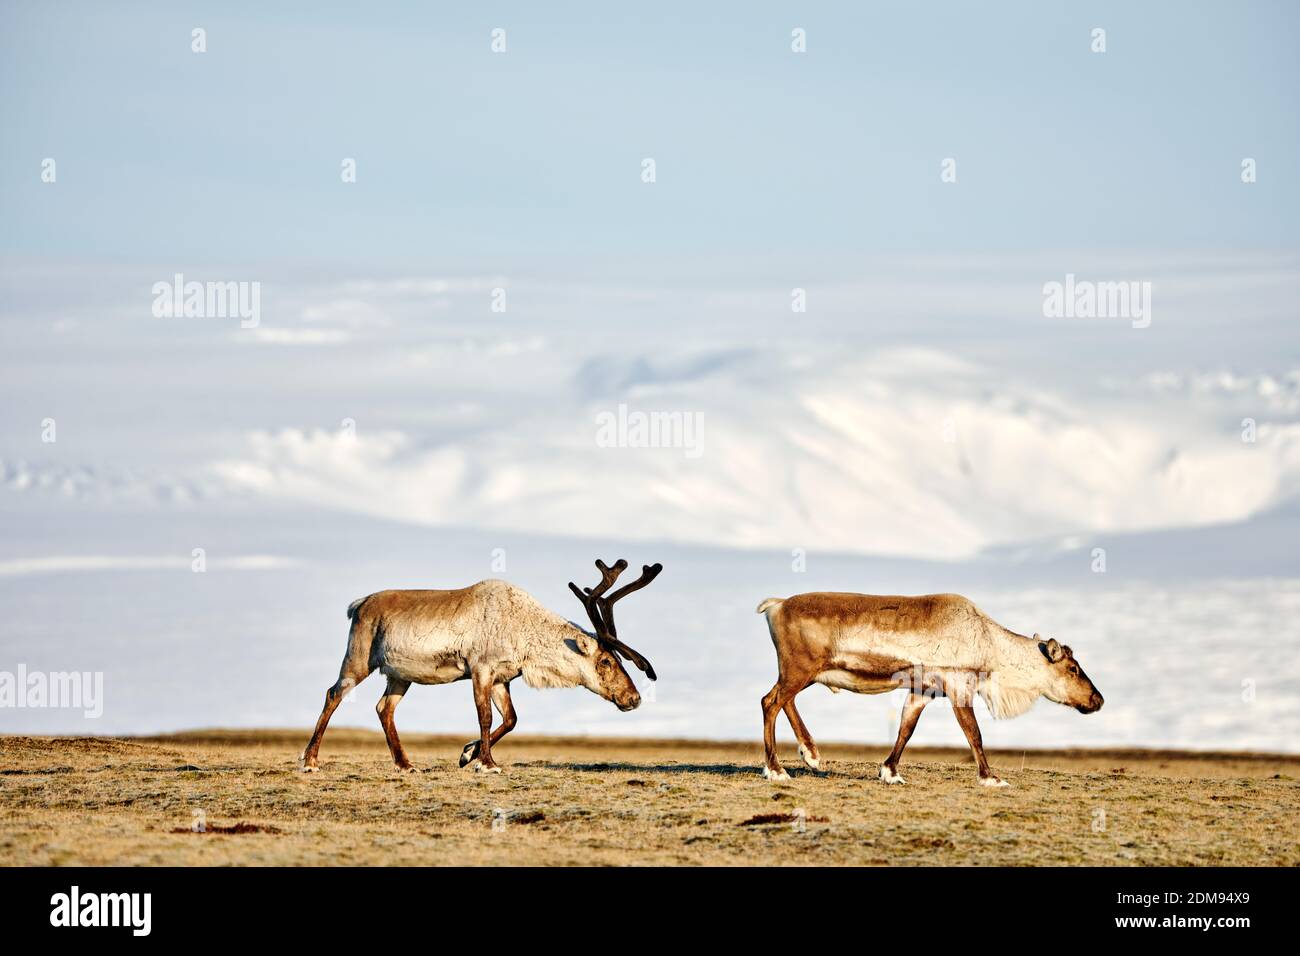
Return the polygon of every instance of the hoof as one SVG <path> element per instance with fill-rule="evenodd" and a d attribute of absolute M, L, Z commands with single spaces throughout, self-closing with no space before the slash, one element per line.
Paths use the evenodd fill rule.
<path fill-rule="evenodd" d="M 472 764 L 473 770 L 478 773 L 484 773 L 499 774 L 503 772 L 501 766 L 494 764 L 490 766 L 485 766 L 481 761 L 476 759 Z"/>
<path fill-rule="evenodd" d="M 404 765 L 396 765 L 396 768 L 399 773 L 418 773 L 417 768 L 413 765 L 408 763 Z"/>
<path fill-rule="evenodd" d="M 818 771 L 822 770 L 820 758 L 812 753 L 808 748 L 801 744 L 798 749 L 801 759 L 805 766 L 814 771 Z"/>
<path fill-rule="evenodd" d="M 459 757 L 459 765 L 462 769 L 476 759 L 480 746 L 478 740 L 465 745 Z"/>
<path fill-rule="evenodd" d="M 886 765 L 882 764 L 879 769 L 879 779 L 887 784 L 905 784 L 906 782 L 902 776 Z"/>
<path fill-rule="evenodd" d="M 320 768 L 315 764 L 299 764 L 299 770 L 304 773 L 318 772 Z"/>
<path fill-rule="evenodd" d="M 990 776 L 986 777 L 982 777 L 978 780 L 981 786 L 993 788 L 1008 787 L 1009 783 L 996 776 Z"/>
<path fill-rule="evenodd" d="M 762 770 L 763 777 L 769 781 L 778 782 L 787 782 L 791 779 L 788 774 L 784 769 L 774 770 L 765 765 Z"/>

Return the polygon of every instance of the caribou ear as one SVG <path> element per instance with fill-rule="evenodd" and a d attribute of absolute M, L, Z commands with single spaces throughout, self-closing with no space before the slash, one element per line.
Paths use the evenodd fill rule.
<path fill-rule="evenodd" d="M 1061 646 L 1054 638 L 1044 643 L 1039 643 L 1039 649 L 1051 663 L 1059 662 L 1065 655 Z"/>
<path fill-rule="evenodd" d="M 571 637 L 565 638 L 564 643 L 569 650 L 583 657 L 593 657 L 598 647 L 598 641 L 578 629 L 578 633 Z"/>

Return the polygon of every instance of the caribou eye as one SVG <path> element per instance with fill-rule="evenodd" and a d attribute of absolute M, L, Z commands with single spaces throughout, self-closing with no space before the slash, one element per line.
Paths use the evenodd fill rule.
<path fill-rule="evenodd" d="M 607 657 L 603 657 L 597 662 L 598 670 L 608 670 L 611 665 L 611 660 Z"/>
<path fill-rule="evenodd" d="M 1079 672 L 1079 668 L 1075 664 L 1071 664 L 1068 669 L 1069 673 L 1076 676 Z"/>

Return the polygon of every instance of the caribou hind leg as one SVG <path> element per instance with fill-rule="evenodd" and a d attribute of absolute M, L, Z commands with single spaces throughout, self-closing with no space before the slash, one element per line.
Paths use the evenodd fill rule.
<path fill-rule="evenodd" d="M 327 691 L 323 708 L 312 735 L 300 759 L 299 766 L 304 771 L 314 771 L 319 769 L 318 755 L 321 742 L 332 715 L 344 697 L 369 675 L 370 670 L 367 665 L 355 663 L 351 657 L 345 659 L 339 678 Z"/>
<path fill-rule="evenodd" d="M 777 716 L 794 698 L 797 693 L 808 686 L 808 680 L 800 678 L 796 681 L 783 672 L 770 692 L 763 697 L 761 703 L 764 719 L 764 741 L 765 757 L 763 775 L 767 779 L 780 782 L 789 780 L 789 776 L 782 766 L 777 755 L 775 739 L 775 727 Z"/>
<path fill-rule="evenodd" d="M 409 688 L 410 682 L 389 676 L 386 690 L 377 703 L 376 708 L 394 763 L 402 771 L 413 771 L 414 769 L 400 741 L 393 717 L 395 708 Z"/>
<path fill-rule="evenodd" d="M 352 622 L 349 632 L 348 646 L 340 668 L 338 680 L 327 690 L 323 708 L 312 735 L 300 758 L 299 765 L 303 771 L 314 771 L 318 769 L 318 755 L 321 742 L 329 722 L 339 703 L 379 665 L 379 661 L 373 658 L 376 628 L 373 620 L 363 613 L 364 600 L 353 601 L 347 610 L 347 616 Z"/>
<path fill-rule="evenodd" d="M 776 752 L 775 737 L 775 723 L 777 714 L 785 703 L 782 697 L 783 685 L 779 679 L 772 689 L 762 698 L 761 705 L 763 714 L 764 758 L 763 776 L 769 780 L 784 781 L 789 779 L 788 774 L 781 765 Z"/>
<path fill-rule="evenodd" d="M 926 694 L 910 693 L 904 702 L 901 716 L 898 736 L 890 754 L 880 766 L 879 775 L 882 781 L 889 784 L 902 784 L 906 781 L 897 772 L 898 764 L 903 752 L 913 733 L 920 714 L 930 699 Z"/>
<path fill-rule="evenodd" d="M 802 761 L 810 770 L 819 771 L 823 769 L 821 759 L 815 743 L 795 706 L 793 695 L 784 706 L 784 711 L 798 742 L 799 753 Z"/>
<path fill-rule="evenodd" d="M 492 689 L 492 702 L 502 719 L 502 723 L 490 736 L 490 744 L 494 746 L 517 725 L 517 718 L 512 704 L 508 682 L 495 685 Z M 464 768 L 478 758 L 481 750 L 481 739 L 466 743 L 459 758 L 459 766 Z"/>

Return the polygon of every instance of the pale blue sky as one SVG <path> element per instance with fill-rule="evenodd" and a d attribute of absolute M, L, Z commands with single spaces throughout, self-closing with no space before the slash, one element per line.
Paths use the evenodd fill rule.
<path fill-rule="evenodd" d="M 0 253 L 85 259 L 330 260 L 358 262 L 454 256 L 721 255 L 1037 250 L 1294 249 L 1300 222 L 1297 47 L 1300 7 L 1288 2 L 998 3 L 651 4 L 5 3 L 1 9 Z M 1244 187 L 1237 174 L 1244 155 L 1258 159 L 1259 183 Z M 1091 54 L 1088 35 L 1095 25 L 1108 30 L 1108 53 Z M 648 155 L 658 162 L 658 183 L 641 184 L 639 162 Z M 342 158 L 358 159 L 358 184 L 340 183 Z M 939 163 L 957 158 L 958 184 L 940 184 Z M 38 180 L 44 156 L 58 161 L 57 186 Z M 790 53 L 790 30 L 808 30 L 808 54 Z M 189 51 L 193 26 L 208 29 L 208 53 Z M 491 54 L 489 32 L 506 28 L 509 53 Z"/>

